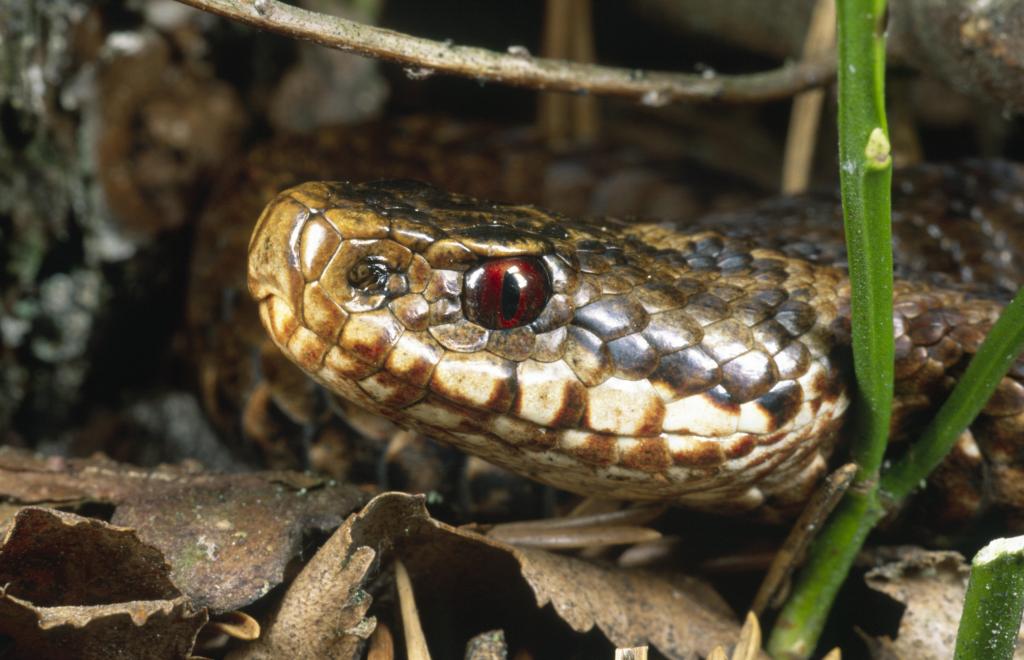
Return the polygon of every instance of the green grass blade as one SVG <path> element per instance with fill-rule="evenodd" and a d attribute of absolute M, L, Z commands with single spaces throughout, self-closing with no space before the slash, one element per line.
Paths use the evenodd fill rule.
<path fill-rule="evenodd" d="M 894 363 L 894 344 L 892 320 L 892 264 L 890 198 L 892 164 L 884 105 L 885 47 L 884 28 L 885 0 L 837 0 L 839 79 L 839 144 L 841 188 L 851 284 L 852 341 L 858 390 L 856 399 L 854 441 L 850 449 L 859 469 L 854 485 L 811 549 L 807 565 L 802 570 L 772 632 L 767 649 L 776 658 L 807 658 L 813 651 L 835 597 L 867 535 L 882 512 L 877 499 L 877 479 L 888 438 L 892 406 Z"/>
<path fill-rule="evenodd" d="M 851 285 L 852 342 L 857 389 L 854 412 L 856 424 L 851 452 L 859 467 L 857 484 L 876 480 L 889 435 L 892 404 L 894 368 L 894 342 L 892 324 L 892 246 L 890 208 L 892 162 L 887 135 L 884 101 L 884 0 L 839 0 L 837 4 L 839 27 L 839 148 L 841 189 Z"/>
<path fill-rule="evenodd" d="M 1013 656 L 1024 605 L 1024 536 L 1010 539 L 997 539 L 978 552 L 974 559 L 957 636 L 954 660 L 1010 660 Z"/>

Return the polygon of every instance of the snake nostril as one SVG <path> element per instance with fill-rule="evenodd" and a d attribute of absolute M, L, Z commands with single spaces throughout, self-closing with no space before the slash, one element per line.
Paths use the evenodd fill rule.
<path fill-rule="evenodd" d="M 364 292 L 370 294 L 382 293 L 387 288 L 390 272 L 388 265 L 378 257 L 368 256 L 357 261 L 350 269 L 348 273 L 348 280 L 351 286 Z"/>

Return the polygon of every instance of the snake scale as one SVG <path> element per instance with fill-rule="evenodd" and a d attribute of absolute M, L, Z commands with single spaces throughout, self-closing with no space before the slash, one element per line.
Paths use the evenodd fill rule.
<path fill-rule="evenodd" d="M 308 375 L 346 399 L 531 478 L 580 494 L 639 500 L 666 500 L 702 510 L 786 515 L 798 508 L 821 477 L 842 434 L 850 402 L 849 288 L 834 206 L 787 200 L 686 225 L 568 217 L 531 206 L 488 203 L 405 180 L 367 184 L 308 182 L 281 193 L 261 214 L 249 246 L 249 287 L 273 342 Z M 1005 208 L 997 223 L 969 207 L 937 210 L 961 222 L 924 224 L 921 246 L 907 245 L 895 289 L 897 360 L 895 435 L 906 434 L 942 400 L 1002 309 L 1001 293 L 1022 281 L 1017 245 L 1024 230 L 1024 176 L 1014 165 L 996 164 L 999 176 L 1019 184 L 995 202 Z M 967 464 L 966 471 L 942 474 L 967 512 L 992 504 L 1020 507 L 1019 465 L 1024 443 L 1024 361 L 1018 361 L 949 461 Z M 921 215 L 902 214 L 897 202 L 896 221 L 912 223 Z"/>

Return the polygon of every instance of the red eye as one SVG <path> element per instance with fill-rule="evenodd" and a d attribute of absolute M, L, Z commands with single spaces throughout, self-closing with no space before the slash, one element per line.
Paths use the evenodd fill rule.
<path fill-rule="evenodd" d="M 464 308 L 469 319 L 485 327 L 493 329 L 505 329 L 521 326 L 532 322 L 543 310 L 550 295 L 550 286 L 545 268 L 538 260 L 531 258 L 511 258 L 486 262 L 468 272 L 465 277 Z"/>

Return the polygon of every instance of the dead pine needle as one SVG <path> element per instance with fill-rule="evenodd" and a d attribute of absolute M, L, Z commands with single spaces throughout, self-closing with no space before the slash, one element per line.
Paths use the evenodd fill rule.
<path fill-rule="evenodd" d="M 410 577 L 407 570 L 402 562 L 396 559 L 394 566 L 396 584 L 399 601 L 406 646 L 408 660 L 430 660 L 430 655 L 419 617 Z"/>
<path fill-rule="evenodd" d="M 788 195 L 804 193 L 808 186 L 825 91 L 821 87 L 801 92 L 794 99 L 786 142 L 783 165 L 782 192 Z M 805 59 L 817 57 L 834 49 L 836 24 L 835 11 L 835 0 L 817 0 L 810 20 L 802 54 Z"/>
<path fill-rule="evenodd" d="M 710 654 L 708 655 L 707 660 L 729 660 L 728 656 L 723 647 L 719 646 L 714 648 Z"/>
<path fill-rule="evenodd" d="M 857 469 L 855 464 L 849 463 L 835 470 L 815 492 L 802 513 L 794 523 L 789 534 L 775 555 L 750 608 L 757 615 L 761 617 L 774 598 L 782 589 L 802 559 L 821 526 L 835 508 L 852 481 Z"/>
<path fill-rule="evenodd" d="M 748 612 L 738 640 L 736 648 L 733 653 L 731 660 L 755 660 L 759 656 L 761 649 L 761 643 L 762 639 L 760 625 L 757 616 L 752 612 Z"/>
<path fill-rule="evenodd" d="M 707 660 L 755 660 L 761 656 L 761 629 L 756 615 L 752 612 L 748 612 L 745 622 L 739 634 L 736 645 L 731 656 L 727 654 L 723 647 L 719 646 L 715 647 L 707 657 Z"/>
<path fill-rule="evenodd" d="M 546 58 L 556 60 L 569 60 L 587 64 L 595 62 L 591 0 L 546 0 L 542 54 Z M 571 96 L 564 93 L 541 93 L 539 97 L 538 122 L 547 144 L 555 147 L 593 142 L 598 132 L 598 110 L 596 97 L 588 94 Z"/>
<path fill-rule="evenodd" d="M 498 524 L 489 529 L 487 536 L 515 545 L 551 549 L 589 548 L 616 545 L 629 545 L 653 541 L 661 538 L 660 532 L 645 526 L 664 512 L 664 507 L 641 506 L 621 510 L 607 511 L 566 517 Z"/>
<path fill-rule="evenodd" d="M 383 622 L 378 622 L 377 626 L 370 638 L 367 654 L 367 660 L 394 660 L 395 656 L 394 639 L 389 627 Z"/>

